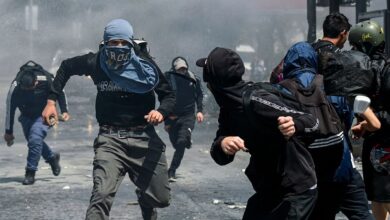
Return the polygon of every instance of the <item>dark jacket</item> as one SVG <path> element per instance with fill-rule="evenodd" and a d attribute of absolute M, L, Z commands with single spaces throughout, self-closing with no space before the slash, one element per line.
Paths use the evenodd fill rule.
<path fill-rule="evenodd" d="M 353 113 L 351 108 L 352 104 L 348 98 L 344 96 L 328 96 L 328 98 L 332 104 L 335 108 L 344 126 L 346 132 L 347 131 L 349 130 L 352 124 L 353 117 Z M 313 48 L 315 49 L 317 53 L 325 52 L 336 53 L 341 52 L 340 49 L 330 42 L 328 41 L 318 40 L 317 42 L 313 44 Z M 322 62 L 321 61 L 319 61 L 319 73 L 321 73 L 321 67 L 325 65 L 320 63 Z M 362 66 L 366 66 L 367 65 L 362 63 L 361 67 Z"/>
<path fill-rule="evenodd" d="M 18 108 L 23 116 L 34 119 L 41 116 L 44 109 L 46 105 L 49 94 L 51 91 L 51 87 L 54 76 L 50 74 L 38 74 L 37 77 L 38 83 L 33 90 L 25 90 L 21 89 L 17 81 L 13 81 L 10 87 L 7 98 L 6 115 L 6 133 L 11 134 L 13 133 L 14 116 L 15 114 L 16 108 Z M 59 93 L 59 98 L 58 100 L 60 109 L 62 113 L 68 112 L 66 99 L 64 91 L 61 89 Z"/>
<path fill-rule="evenodd" d="M 250 97 L 250 108 L 255 118 L 251 118 L 244 112 L 243 108 L 229 109 L 231 108 L 221 108 L 218 121 L 219 127 L 214 141 L 211 148 L 211 156 L 218 164 L 223 165 L 233 162 L 234 156 L 230 156 L 224 153 L 221 148 L 221 141 L 227 136 L 238 136 L 242 138 L 251 155 L 250 162 L 245 172 L 257 193 L 261 193 L 265 196 L 272 196 L 276 193 L 299 193 L 309 189 L 316 184 L 316 179 L 314 171 L 314 166 L 310 155 L 306 149 L 307 144 L 300 139 L 295 137 L 286 141 L 278 129 L 277 118 L 280 116 L 293 116 L 296 129 L 296 136 L 305 136 L 315 131 L 316 123 L 316 119 L 310 115 L 293 109 L 282 103 L 278 96 L 272 94 L 264 90 L 255 90 Z M 252 122 L 258 125 L 256 128 L 252 126 Z"/>
<path fill-rule="evenodd" d="M 162 114 L 164 118 L 171 113 L 175 104 L 175 96 L 165 78 L 153 60 L 147 57 L 141 57 L 154 65 L 158 70 L 159 78 L 159 82 L 155 88 L 149 92 L 141 94 L 127 92 L 113 83 L 103 71 L 100 66 L 99 53 L 91 53 L 81 56 L 74 57 L 63 61 L 60 66 L 56 76 L 53 82 L 53 89 L 50 95 L 49 99 L 55 100 L 61 90 L 72 75 L 87 75 L 91 77 L 97 88 L 96 105 L 96 117 L 99 125 L 106 125 L 122 127 L 145 126 L 147 123 L 144 118 L 151 110 L 155 109 L 155 93 L 157 93 L 160 104 L 157 110 Z"/>
<path fill-rule="evenodd" d="M 340 150 L 337 150 L 337 152 L 313 152 L 317 154 L 312 156 L 315 160 L 317 167 L 321 167 L 323 171 L 324 170 L 331 171 L 330 167 L 333 167 L 332 164 L 336 165 L 338 160 L 340 161 L 334 176 L 329 180 L 334 180 L 340 182 L 349 182 L 353 172 L 352 173 L 353 163 L 351 159 L 351 155 L 352 145 L 347 134 L 350 129 L 352 124 L 353 116 L 352 104 L 349 99 L 345 96 L 328 96 L 329 101 L 330 101 L 337 112 L 339 117 L 341 121 L 344 126 L 344 135 L 343 150 L 340 158 Z M 330 42 L 326 41 L 320 40 L 313 44 L 313 48 L 319 53 L 324 52 L 335 53 L 339 53 L 340 49 Z M 322 73 L 322 69 L 327 63 L 322 64 L 320 63 L 325 61 L 319 60 L 319 72 Z M 329 181 L 328 177 L 325 174 L 323 180 Z M 330 158 L 333 160 L 326 160 L 323 158 Z M 365 64 L 360 65 L 364 66 Z"/>
<path fill-rule="evenodd" d="M 371 99 L 371 103 L 370 105 L 381 123 L 381 128 L 375 132 L 369 133 L 365 135 L 365 139 L 375 142 L 385 144 L 390 144 L 390 139 L 389 135 L 390 129 L 390 72 L 390 66 L 388 61 L 388 57 L 382 53 L 374 53 L 371 58 L 371 64 L 376 76 L 377 90 L 374 96 L 370 97 Z"/>
<path fill-rule="evenodd" d="M 174 91 L 176 96 L 176 102 L 173 114 L 180 116 L 180 115 L 193 114 L 195 113 L 195 103 L 197 108 L 196 112 L 203 112 L 203 94 L 201 86 L 201 82 L 199 78 L 194 74 L 188 70 L 185 74 L 178 73 L 173 70 L 171 70 L 167 72 L 166 71 L 165 76 L 168 82 Z"/>

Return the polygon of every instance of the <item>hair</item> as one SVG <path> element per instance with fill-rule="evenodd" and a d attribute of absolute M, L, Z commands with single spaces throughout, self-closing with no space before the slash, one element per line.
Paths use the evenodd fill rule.
<path fill-rule="evenodd" d="M 24 74 L 23 74 L 20 79 L 19 83 L 20 83 L 21 88 L 26 89 L 33 88 L 35 85 L 36 79 L 37 81 L 37 76 L 32 72 L 28 72 Z"/>
<path fill-rule="evenodd" d="M 324 37 L 335 38 L 337 38 L 341 32 L 346 31 L 348 32 L 350 30 L 351 26 L 349 22 L 347 17 L 341 13 L 335 12 L 337 13 L 332 13 L 328 15 L 325 19 L 323 23 L 323 27 Z"/>

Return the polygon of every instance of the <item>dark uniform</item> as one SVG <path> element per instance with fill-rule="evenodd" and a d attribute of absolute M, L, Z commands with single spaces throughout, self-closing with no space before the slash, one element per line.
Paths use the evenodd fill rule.
<path fill-rule="evenodd" d="M 191 140 L 191 134 L 194 128 L 195 120 L 195 103 L 197 109 L 196 113 L 203 113 L 203 92 L 202 92 L 200 79 L 191 72 L 186 69 L 186 73 L 180 73 L 176 71 L 174 65 L 171 70 L 165 73 L 166 78 L 174 91 L 176 96 L 176 104 L 173 112 L 165 121 L 165 127 L 169 134 L 170 140 L 175 151 L 168 171 L 169 177 L 175 177 L 175 170 L 179 167 L 184 155 L 185 148 L 191 148 L 192 141 Z M 189 67 L 184 58 L 179 57 L 178 59 L 182 59 L 186 66 Z"/>
<path fill-rule="evenodd" d="M 378 81 L 378 90 L 376 95 L 371 98 L 371 106 L 374 112 L 381 123 L 381 128 L 373 133 L 369 133 L 364 136 L 363 151 L 362 150 L 363 173 L 365 188 L 367 194 L 368 200 L 380 203 L 390 203 L 390 175 L 386 169 L 381 170 L 379 169 L 375 169 L 370 159 L 373 148 L 376 147 L 388 148 L 390 145 L 390 139 L 389 135 L 390 129 L 390 113 L 389 90 L 390 86 L 388 81 L 390 74 L 390 67 L 388 61 L 388 57 L 382 53 L 378 52 L 372 55 L 372 65 L 376 73 Z M 387 152 L 383 155 L 385 156 Z"/>

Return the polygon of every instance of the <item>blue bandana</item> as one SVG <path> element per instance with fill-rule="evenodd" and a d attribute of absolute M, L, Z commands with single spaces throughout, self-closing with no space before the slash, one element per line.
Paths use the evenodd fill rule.
<path fill-rule="evenodd" d="M 112 70 L 117 70 L 129 64 L 131 57 L 131 48 L 128 46 L 105 46 L 103 51 L 107 57 L 106 62 L 108 68 Z"/>
<path fill-rule="evenodd" d="M 133 29 L 130 23 L 123 19 L 114 19 L 107 24 L 105 28 L 103 38 L 104 42 L 109 42 L 107 41 L 118 39 L 122 39 L 132 43 L 133 33 Z"/>
<path fill-rule="evenodd" d="M 158 84 L 159 80 L 158 72 L 155 66 L 149 62 L 135 55 L 134 51 L 132 49 L 130 60 L 128 64 L 117 70 L 110 68 L 107 64 L 107 55 L 103 52 L 100 53 L 100 65 L 106 75 L 116 84 L 123 89 L 129 92 L 138 93 L 145 93 L 151 91 Z"/>
<path fill-rule="evenodd" d="M 157 68 L 151 63 L 137 56 L 131 48 L 126 46 L 110 46 L 104 45 L 101 51 L 99 59 L 100 59 L 100 65 L 105 74 L 117 85 L 126 91 L 136 93 L 145 93 L 151 91 L 159 83 L 159 78 Z M 105 28 L 103 37 L 105 42 L 116 39 L 126 40 L 132 44 L 133 32 L 132 26 L 125 20 L 121 19 L 115 19 L 108 23 Z"/>

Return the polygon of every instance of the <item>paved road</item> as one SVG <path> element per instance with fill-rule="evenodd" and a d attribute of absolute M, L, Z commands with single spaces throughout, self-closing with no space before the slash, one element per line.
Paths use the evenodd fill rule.
<path fill-rule="evenodd" d="M 1 144 L 0 159 L 0 219 L 4 220 L 39 219 L 83 219 L 88 203 L 92 186 L 92 166 L 93 150 L 91 145 L 96 132 L 93 128 L 95 125 L 76 128 L 71 128 L 71 124 L 80 124 L 80 120 L 75 119 L 50 132 L 47 141 L 55 150 L 61 152 L 61 162 L 63 169 L 60 176 L 54 178 L 48 165 L 41 160 L 38 171 L 36 175 L 37 179 L 35 184 L 31 186 L 24 186 L 20 183 L 23 179 L 26 154 L 27 150 L 23 139 L 19 138 L 17 142 L 10 148 L 6 147 L 4 143 Z M 252 190 L 243 172 L 247 164 L 248 156 L 244 153 L 240 153 L 234 163 L 221 168 L 212 161 L 208 151 L 209 144 L 195 144 L 192 149 L 187 151 L 181 167 L 178 171 L 178 181 L 171 184 L 172 192 L 172 203 L 170 207 L 163 209 L 159 209 L 159 219 L 173 220 L 192 219 L 240 219 L 243 213 L 243 207 Z M 135 188 L 128 178 L 125 178 L 118 192 L 111 214 L 111 219 L 141 219 L 139 208 L 136 204 Z M 202 132 L 194 135 L 194 139 L 198 139 L 205 143 L 210 142 L 215 132 Z M 168 144 L 167 151 L 168 160 L 172 157 L 172 149 Z M 166 134 L 160 130 L 162 138 L 168 143 Z M 88 125 L 88 120 L 84 123 Z"/>
<path fill-rule="evenodd" d="M 72 119 L 51 130 L 47 138 L 47 143 L 57 151 L 61 153 L 62 174 L 54 178 L 48 165 L 42 159 L 36 177 L 36 183 L 31 186 L 23 186 L 21 183 L 24 177 L 24 169 L 27 151 L 19 123 L 15 120 L 15 127 L 16 143 L 10 148 L 6 147 L 4 142 L 0 141 L 0 220 L 64 220 L 83 219 L 88 205 L 92 187 L 92 163 L 93 153 L 92 144 L 97 132 L 97 127 L 94 115 L 94 101 L 89 94 L 84 97 L 80 98 L 78 93 L 73 93 L 71 89 L 68 95 Z M 170 206 L 159 210 L 159 219 L 166 220 L 181 220 L 188 219 L 211 220 L 237 220 L 242 218 L 246 201 L 253 192 L 250 184 L 243 172 L 248 162 L 248 154 L 240 152 L 233 163 L 223 167 L 216 165 L 209 155 L 209 146 L 215 134 L 215 119 L 196 127 L 193 137 L 194 143 L 193 148 L 187 151 L 181 167 L 178 171 L 178 181 L 171 184 L 172 192 L 172 201 Z M 117 194 L 111 213 L 111 219 L 142 219 L 140 211 L 136 201 L 135 188 L 128 178 L 125 178 Z M 156 128 L 162 138 L 167 145 L 167 156 L 169 162 L 172 157 L 172 149 L 164 130 L 160 126 Z M 0 86 L 0 103 L 5 103 L 6 93 L 9 86 Z M 4 116 L 0 115 L 0 127 L 3 132 Z M 0 113 L 5 114 L 4 105 L 0 105 Z M 341 215 L 337 219 L 346 219 Z M 91 91 L 93 87 L 86 90 Z"/>

